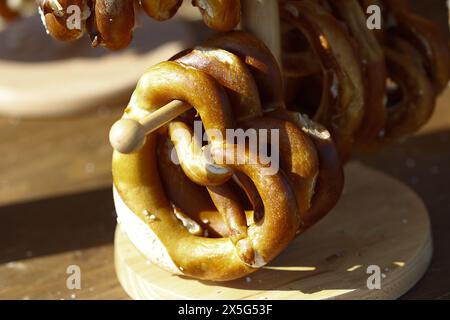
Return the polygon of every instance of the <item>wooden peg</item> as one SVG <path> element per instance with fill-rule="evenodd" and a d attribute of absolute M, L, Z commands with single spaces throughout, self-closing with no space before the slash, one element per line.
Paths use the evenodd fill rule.
<path fill-rule="evenodd" d="M 127 154 L 132 153 L 136 151 L 144 145 L 146 136 L 150 133 L 157 130 L 188 110 L 192 108 L 190 105 L 182 101 L 175 100 L 147 116 L 138 121 L 133 119 L 122 119 L 116 122 L 111 129 L 109 137 L 112 147 L 119 152 Z"/>

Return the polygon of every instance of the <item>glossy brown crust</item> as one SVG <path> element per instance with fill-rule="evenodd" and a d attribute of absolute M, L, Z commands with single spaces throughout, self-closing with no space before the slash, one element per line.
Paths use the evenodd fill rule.
<path fill-rule="evenodd" d="M 386 92 L 386 64 L 383 49 L 377 40 L 375 32 L 367 28 L 365 15 L 357 0 L 328 0 L 336 16 L 345 23 L 351 35 L 356 42 L 357 49 L 360 55 L 364 78 L 365 90 L 365 100 L 364 117 L 359 131 L 356 135 L 356 143 L 359 145 L 375 139 L 380 131 L 385 125 L 387 117 L 387 111 L 383 103 Z"/>
<path fill-rule="evenodd" d="M 283 79 L 276 60 L 268 48 L 260 40 L 246 32 L 238 31 L 226 33 L 216 35 L 206 41 L 205 45 L 212 47 L 220 48 L 230 52 L 238 56 L 249 68 L 258 86 L 262 107 L 264 112 L 272 111 L 284 107 L 283 86 Z"/>
<path fill-rule="evenodd" d="M 304 0 L 300 1 L 289 1 L 284 4 L 282 12 L 282 18 L 294 25 L 304 34 L 320 61 L 323 72 L 323 89 L 321 103 L 313 119 L 329 129 L 338 148 L 341 159 L 347 160 L 352 151 L 356 133 L 360 127 L 364 113 L 365 98 L 363 77 L 359 55 L 353 46 L 350 37 L 335 18 L 319 4 L 314 1 Z"/>
<path fill-rule="evenodd" d="M 10 21 L 15 19 L 20 15 L 16 12 L 15 12 L 9 8 L 7 4 L 7 0 L 0 0 L 0 17 L 6 20 L 6 21 Z"/>
<path fill-rule="evenodd" d="M 197 47 L 197 48 L 183 52 L 175 57 L 174 60 L 185 65 L 190 66 L 203 71 L 213 77 L 220 85 L 226 89 L 232 106 L 234 115 L 237 122 L 253 118 L 262 116 L 261 103 L 257 85 L 250 71 L 245 63 L 237 56 L 230 52 L 221 49 L 209 47 Z"/>
<path fill-rule="evenodd" d="M 127 47 L 130 43 L 132 39 L 132 34 L 135 22 L 134 11 L 134 4 L 133 0 L 124 0 L 120 1 L 112 0 L 93 0 L 95 16 L 96 28 L 95 35 L 93 41 L 93 46 L 100 45 L 113 50 L 119 50 Z"/>
<path fill-rule="evenodd" d="M 338 154 L 336 146 L 325 128 L 317 124 L 296 112 L 292 112 L 285 110 L 279 110 L 269 113 L 270 116 L 279 119 L 289 121 L 295 124 L 304 131 L 314 145 L 318 157 L 319 171 L 315 181 L 314 192 L 310 201 L 310 206 L 306 213 L 301 213 L 302 217 L 303 227 L 302 231 L 312 226 L 328 214 L 336 205 L 342 194 L 344 185 L 344 173 L 343 166 Z"/>
<path fill-rule="evenodd" d="M 198 7 L 202 14 L 204 22 L 212 29 L 222 32 L 226 32 L 231 30 L 235 28 L 240 21 L 241 11 L 241 5 L 240 0 L 193 0 L 192 2 L 194 6 Z"/>
<path fill-rule="evenodd" d="M 85 0 L 59 0 L 55 2 L 51 0 L 38 0 L 37 2 L 41 9 L 45 19 L 46 27 L 51 36 L 60 41 L 73 41 L 82 37 L 85 29 L 85 21 L 82 21 L 79 29 L 68 27 L 68 22 L 73 13 L 74 12 L 69 13 L 69 7 L 76 6 L 79 8 L 84 8 Z"/>
<path fill-rule="evenodd" d="M 179 8 L 183 2 L 183 0 L 140 0 L 139 2 L 146 13 L 151 17 L 156 20 L 160 21 L 164 21 L 169 19 L 173 17 L 177 12 Z"/>
<path fill-rule="evenodd" d="M 135 10 L 141 8 L 151 17 L 160 21 L 169 19 L 175 15 L 182 3 L 182 0 L 144 0 L 140 1 L 130 0 L 36 0 L 44 13 L 46 26 L 50 34 L 58 40 L 63 41 L 71 41 L 82 37 L 86 29 L 90 35 L 94 47 L 100 45 L 112 50 L 119 50 L 127 47 L 132 39 L 132 33 L 135 26 Z M 200 9 L 206 24 L 217 31 L 229 31 L 235 28 L 240 20 L 240 0 L 225 1 L 221 0 L 199 0 L 192 3 Z M 85 16 L 80 30 L 73 30 L 67 26 L 67 21 L 71 19 L 72 14 L 66 11 L 72 5 L 77 5 Z M 5 0 L 1 0 L 0 9 L 7 17 L 11 15 L 6 6 Z"/>

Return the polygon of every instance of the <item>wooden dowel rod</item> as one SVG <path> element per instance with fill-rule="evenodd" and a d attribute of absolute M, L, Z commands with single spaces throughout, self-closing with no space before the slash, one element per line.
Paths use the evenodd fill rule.
<path fill-rule="evenodd" d="M 122 119 L 116 122 L 111 129 L 109 137 L 112 147 L 116 150 L 122 153 L 131 153 L 138 150 L 144 143 L 147 135 L 157 130 L 193 107 L 182 101 L 174 100 L 156 111 L 138 121 L 133 119 Z"/>
<path fill-rule="evenodd" d="M 175 100 L 154 112 L 149 117 L 143 118 L 140 122 L 144 129 L 147 133 L 151 133 L 157 130 L 179 116 L 193 107 L 188 104 L 183 102 L 184 101 Z"/>
<path fill-rule="evenodd" d="M 241 29 L 252 33 L 267 45 L 277 60 L 281 68 L 281 48 L 280 31 L 279 8 L 278 0 L 242 0 L 242 10 Z"/>
<path fill-rule="evenodd" d="M 165 106 L 145 117 L 139 121 L 128 119 L 122 119 L 115 123 L 110 132 L 110 142 L 114 149 L 123 153 L 131 153 L 137 150 L 144 144 L 146 135 L 158 129 L 177 117 L 192 107 L 181 101 L 175 100 Z M 280 32 L 279 9 L 277 0 L 242 0 L 242 11 L 241 28 L 254 34 L 267 45 L 281 66 L 281 49 Z"/>

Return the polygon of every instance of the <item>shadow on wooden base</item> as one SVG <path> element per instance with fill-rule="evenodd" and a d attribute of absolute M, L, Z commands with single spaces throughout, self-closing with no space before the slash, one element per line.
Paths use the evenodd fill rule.
<path fill-rule="evenodd" d="M 116 272 L 123 287 L 132 298 L 137 299 L 350 299 L 395 299 L 400 297 L 415 285 L 425 273 L 432 256 L 432 239 L 428 213 L 421 199 L 406 186 L 380 172 L 375 171 L 357 163 L 352 163 L 346 169 L 347 185 L 343 197 L 336 209 L 325 219 L 295 240 L 286 251 L 268 266 L 246 278 L 224 283 L 217 283 L 193 280 L 172 275 L 149 263 L 137 250 L 118 226 L 115 237 L 115 256 Z M 368 289 L 368 283 L 376 286 L 379 279 L 380 289 Z"/>

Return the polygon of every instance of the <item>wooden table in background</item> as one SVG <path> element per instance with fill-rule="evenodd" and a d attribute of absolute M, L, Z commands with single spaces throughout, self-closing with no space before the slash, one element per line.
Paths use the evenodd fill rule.
<path fill-rule="evenodd" d="M 115 277 L 113 258 L 113 236 L 115 225 L 115 214 L 112 199 L 110 166 L 111 150 L 107 138 L 110 125 L 121 115 L 122 106 L 104 106 L 85 114 L 67 119 L 39 120 L 0 119 L 0 219 L 0 299 L 128 299 Z M 440 100 L 432 120 L 419 134 L 400 145 L 389 147 L 375 154 L 360 156 L 356 159 L 371 167 L 384 171 L 411 187 L 424 201 L 430 213 L 433 230 L 435 250 L 432 265 L 421 282 L 403 298 L 450 299 L 450 205 L 450 88 Z M 71 291 L 66 288 L 66 268 L 71 265 L 79 265 L 82 273 L 82 289 Z"/>

